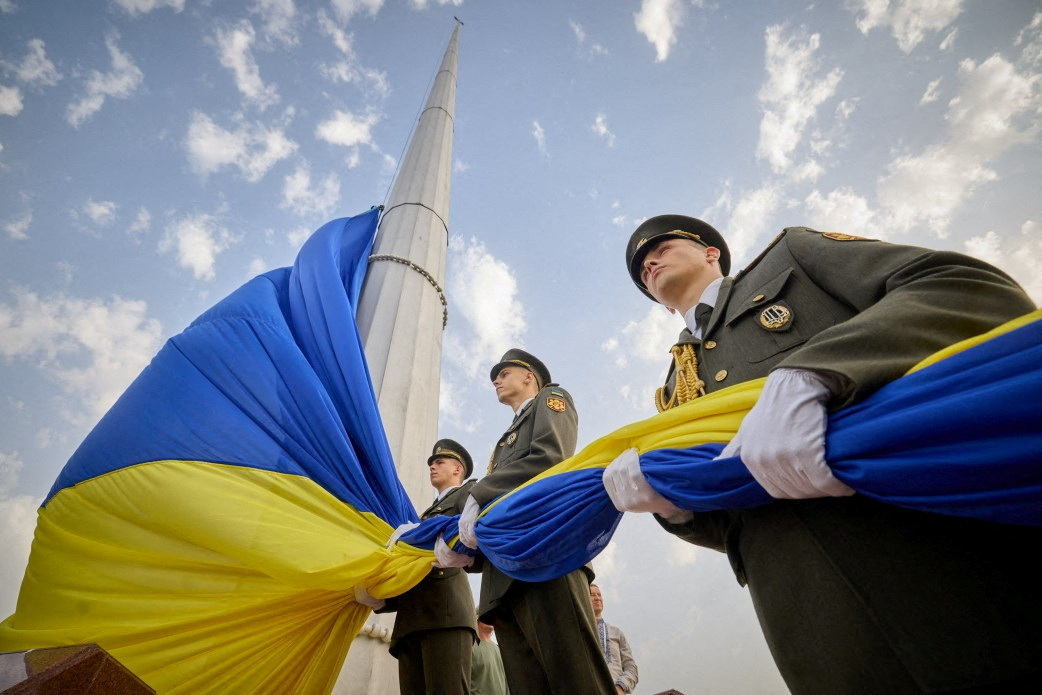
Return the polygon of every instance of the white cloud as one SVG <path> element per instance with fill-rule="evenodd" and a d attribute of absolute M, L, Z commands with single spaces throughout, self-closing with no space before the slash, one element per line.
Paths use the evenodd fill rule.
<path fill-rule="evenodd" d="M 250 11 L 260 16 L 264 35 L 269 38 L 279 41 L 287 45 L 294 45 L 298 44 L 297 29 L 297 9 L 293 0 L 253 0 L 249 7 Z"/>
<path fill-rule="evenodd" d="M 112 69 L 107 73 L 92 70 L 86 84 L 86 96 L 70 104 L 67 110 L 67 121 L 74 127 L 78 127 L 102 108 L 107 97 L 126 99 L 143 82 L 143 74 L 128 54 L 122 52 L 116 44 L 117 38 L 114 34 L 105 39 L 112 63 Z"/>
<path fill-rule="evenodd" d="M 260 75 L 259 67 L 253 55 L 252 48 L 256 38 L 252 24 L 247 20 L 242 20 L 233 27 L 217 29 L 216 39 L 221 65 L 233 71 L 237 88 L 247 99 L 263 110 L 280 100 L 275 85 L 266 85 Z"/>
<path fill-rule="evenodd" d="M 257 257 L 250 261 L 248 268 L 248 274 L 250 278 L 252 278 L 264 273 L 271 269 L 270 267 L 264 259 Z"/>
<path fill-rule="evenodd" d="M 313 189 L 308 163 L 304 162 L 297 167 L 295 171 L 284 179 L 282 207 L 290 209 L 302 216 L 314 214 L 326 214 L 336 206 L 340 196 L 340 182 L 335 173 L 330 173 Z"/>
<path fill-rule="evenodd" d="M 349 21 L 354 15 L 362 12 L 366 12 L 371 16 L 375 16 L 382 6 L 385 0 L 331 0 L 332 6 L 339 20 L 345 23 Z"/>
<path fill-rule="evenodd" d="M 17 5 L 11 0 L 0 0 L 0 12 L 7 13 L 5 14 L 14 13 L 18 9 Z"/>
<path fill-rule="evenodd" d="M 782 202 L 782 191 L 769 183 L 760 188 L 744 193 L 735 203 L 729 190 L 726 190 L 701 217 L 707 221 L 728 218 L 727 225 L 718 228 L 726 236 L 732 259 L 731 274 L 735 273 L 745 262 L 752 259 L 752 252 L 758 250 L 762 238 L 773 231 L 768 224 Z"/>
<path fill-rule="evenodd" d="M 682 318 L 669 312 L 662 306 L 649 300 L 647 309 L 642 318 L 630 321 L 603 341 L 600 346 L 615 373 L 626 375 L 626 381 L 616 385 L 616 394 L 634 411 L 645 413 L 653 409 L 653 399 L 655 388 L 663 382 L 670 359 L 669 349 L 675 342 L 679 333 L 684 326 Z"/>
<path fill-rule="evenodd" d="M 950 50 L 953 46 L 958 35 L 958 27 L 947 34 L 937 47 L 942 51 Z"/>
<path fill-rule="evenodd" d="M 1021 57 L 1021 64 L 1038 67 L 1042 64 L 1042 11 L 1038 11 L 1033 17 L 1032 22 L 1019 33 L 1014 42 L 1015 46 L 1023 46 Z"/>
<path fill-rule="evenodd" d="M 7 453 L 0 450 L 0 497 L 6 496 L 13 491 L 18 481 L 19 473 L 23 466 L 21 461 L 16 453 Z"/>
<path fill-rule="evenodd" d="M 28 239 L 28 229 L 32 221 L 33 216 L 32 212 L 27 212 L 13 219 L 4 221 L 2 227 L 5 233 L 13 240 L 24 240 Z"/>
<path fill-rule="evenodd" d="M 1029 62 L 1020 69 L 997 54 L 978 64 L 970 60 L 963 60 L 958 71 L 959 84 L 957 94 L 949 103 L 945 118 L 949 127 L 941 141 L 927 146 L 920 154 L 901 154 L 894 159 L 877 186 L 878 197 L 889 218 L 886 223 L 898 231 L 906 231 L 919 224 L 925 224 L 939 237 L 946 236 L 951 217 L 979 185 L 998 180 L 998 175 L 991 165 L 1004 153 L 1016 145 L 1032 142 L 1041 129 L 1036 115 L 1042 110 L 1042 80 Z M 1025 47 L 1025 57 L 1031 54 L 1034 44 Z"/>
<path fill-rule="evenodd" d="M 429 0 L 410 0 L 410 3 L 414 9 L 421 10 L 426 9 L 429 4 Z M 448 5 L 458 6 L 462 5 L 463 0 L 435 0 L 437 4 L 441 6 Z"/>
<path fill-rule="evenodd" d="M 169 7 L 178 13 L 182 11 L 186 0 L 113 0 L 115 4 L 119 6 L 129 14 L 133 16 L 146 14 L 160 8 Z"/>
<path fill-rule="evenodd" d="M 148 230 L 151 224 L 151 213 L 144 207 L 140 207 L 136 215 L 134 220 L 128 229 L 127 232 L 132 235 L 138 235 Z"/>
<path fill-rule="evenodd" d="M 609 147 L 614 147 L 615 135 L 610 129 L 607 124 L 607 117 L 603 114 L 598 114 L 593 125 L 591 126 L 591 130 L 606 141 Z"/>
<path fill-rule="evenodd" d="M 305 227 L 299 227 L 287 233 L 286 238 L 288 243 L 293 247 L 299 249 L 315 230 Z"/>
<path fill-rule="evenodd" d="M 54 64 L 46 56 L 44 40 L 36 38 L 27 41 L 29 52 L 19 64 L 13 64 L 3 61 L 4 67 L 12 71 L 18 80 L 24 83 L 52 86 L 62 79 Z"/>
<path fill-rule="evenodd" d="M 532 134 L 537 144 L 538 149 L 541 154 L 546 157 L 549 157 L 546 143 L 545 132 L 544 130 L 538 121 L 533 121 L 533 125 Z"/>
<path fill-rule="evenodd" d="M 132 380 L 148 363 L 159 347 L 161 331 L 159 321 L 148 318 L 146 302 L 114 297 L 110 299 L 68 297 L 61 294 L 45 297 L 16 288 L 12 305 L 0 303 L 0 355 L 7 360 L 31 360 L 43 376 L 59 385 L 65 395 L 62 400 L 64 414 L 72 422 L 83 424 L 94 422 L 103 415 Z"/>
<path fill-rule="evenodd" d="M 764 113 L 760 126 L 760 138 L 757 148 L 757 156 L 767 159 L 776 173 L 784 172 L 792 166 L 791 156 L 798 146 L 808 125 L 816 114 L 817 108 L 834 94 L 843 74 L 837 67 L 823 77 L 817 77 L 819 66 L 815 56 L 820 43 L 820 34 L 807 35 L 798 31 L 789 36 L 783 35 L 784 27 L 775 25 L 767 28 L 765 65 L 768 76 L 758 94 Z"/>
<path fill-rule="evenodd" d="M 515 274 L 508 264 L 490 254 L 484 245 L 472 237 L 467 243 L 461 237 L 455 236 L 450 239 L 448 265 L 451 269 L 447 274 L 449 278 L 447 290 L 450 305 L 466 323 L 466 329 L 461 330 L 458 324 L 450 324 L 450 333 L 446 337 L 447 342 L 452 341 L 453 349 L 445 349 L 443 353 L 471 378 L 478 376 L 480 367 L 512 346 L 521 344 L 521 338 L 527 327 L 524 308 L 518 296 L 518 288 Z"/>
<path fill-rule="evenodd" d="M 1018 281 L 1037 305 L 1042 305 L 1042 231 L 1037 223 L 1029 220 L 1022 225 L 1019 236 L 1007 235 L 999 236 L 995 231 L 988 231 L 985 235 L 973 237 L 965 242 L 964 247 L 967 254 L 981 259 L 1001 268 Z"/>
<path fill-rule="evenodd" d="M 184 218 L 168 226 L 159 247 L 160 252 L 174 251 L 180 266 L 190 270 L 197 279 L 213 280 L 215 276 L 215 267 L 217 256 L 231 246 L 237 239 L 225 228 L 219 225 L 213 217 L 207 214 L 201 214 Z"/>
<path fill-rule="evenodd" d="M 4 562 L 0 564 L 0 614 L 9 615 L 15 611 L 18 593 L 28 560 L 35 527 L 38 509 L 44 499 L 24 495 L 8 496 L 0 494 L 0 557 L 4 557 Z M 0 452 L 0 469 L 5 465 L 3 461 L 6 455 Z"/>
<path fill-rule="evenodd" d="M 924 105 L 936 101 L 939 97 L 939 87 L 942 81 L 942 78 L 938 78 L 930 82 L 920 100 L 920 105 Z"/>
<path fill-rule="evenodd" d="M 823 231 L 832 231 L 858 235 L 871 231 L 872 237 L 879 238 L 879 228 L 873 226 L 875 214 L 864 198 L 847 187 L 830 192 L 827 196 L 816 190 L 806 197 L 805 203 L 807 226 Z"/>
<path fill-rule="evenodd" d="M 892 2 L 885 0 L 861 0 L 854 7 L 861 13 L 856 22 L 858 29 L 865 34 L 875 27 L 889 27 L 901 50 L 909 52 L 924 39 L 926 33 L 940 31 L 953 22 L 963 10 L 963 0 L 896 0 Z"/>
<path fill-rule="evenodd" d="M 582 26 L 575 21 L 569 20 L 569 25 L 573 31 L 575 35 L 577 41 L 581 46 L 585 41 L 586 36 L 584 30 Z"/>
<path fill-rule="evenodd" d="M 114 221 L 119 206 L 113 201 L 95 201 L 90 198 L 84 206 L 84 212 L 95 224 L 102 225 L 107 225 Z"/>
<path fill-rule="evenodd" d="M 646 37 L 656 50 L 656 62 L 664 62 L 668 57 L 669 52 L 676 41 L 676 30 L 683 24 L 686 13 L 686 8 L 680 0 L 642 0 L 640 11 L 634 14 L 635 25 L 637 30 Z"/>
<path fill-rule="evenodd" d="M 469 433 L 476 431 L 478 424 L 474 417 L 475 413 L 468 403 L 467 392 L 449 376 L 443 375 L 439 387 L 439 419 Z"/>
<path fill-rule="evenodd" d="M 390 91 L 386 73 L 363 66 L 353 48 L 353 35 L 346 33 L 325 11 L 320 11 L 318 15 L 319 25 L 323 32 L 331 38 L 335 46 L 344 55 L 344 60 L 332 64 L 320 63 L 320 71 L 326 78 L 335 82 L 362 83 L 371 91 L 371 95 L 378 99 L 386 98 Z"/>
<path fill-rule="evenodd" d="M 15 116 L 19 114 L 23 108 L 23 104 L 21 92 L 19 88 L 0 85 L 0 115 Z"/>
<path fill-rule="evenodd" d="M 225 166 L 236 166 L 248 181 L 258 181 L 277 162 L 290 156 L 297 150 L 298 144 L 287 138 L 281 129 L 257 123 L 240 122 L 236 130 L 230 131 L 218 126 L 208 115 L 194 111 L 186 139 L 190 162 L 195 169 L 205 175 L 214 172 Z"/>
<path fill-rule="evenodd" d="M 580 48 L 585 48 L 586 40 L 587 36 L 584 28 L 577 22 L 569 20 L 569 25 L 575 35 L 577 43 Z M 606 55 L 608 52 L 604 46 L 596 42 L 589 45 L 588 52 L 588 56 L 599 55 Z"/>
<path fill-rule="evenodd" d="M 358 150 L 359 145 L 367 145 L 375 150 L 376 146 L 373 141 L 372 128 L 379 120 L 379 116 L 375 114 L 369 114 L 365 116 L 357 116 L 349 111 L 336 110 L 331 118 L 318 124 L 315 133 L 316 137 L 331 144 L 351 148 L 347 165 L 351 168 L 356 167 L 360 160 Z"/>

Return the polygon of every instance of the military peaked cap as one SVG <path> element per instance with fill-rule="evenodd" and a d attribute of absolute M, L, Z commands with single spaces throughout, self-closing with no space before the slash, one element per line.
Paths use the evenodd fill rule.
<path fill-rule="evenodd" d="M 500 362 L 491 369 L 490 380 L 495 381 L 499 372 L 504 368 L 510 366 L 519 366 L 534 373 L 540 379 L 540 386 L 545 386 L 552 381 L 550 373 L 546 366 L 537 358 L 526 351 L 516 348 L 512 348 L 503 355 Z"/>
<path fill-rule="evenodd" d="M 431 456 L 427 460 L 427 465 L 437 458 L 449 458 L 457 460 L 464 465 L 465 471 L 465 478 L 469 478 L 473 472 L 473 464 L 472 459 L 468 451 L 456 441 L 449 439 L 440 439 L 434 445 Z"/>
<path fill-rule="evenodd" d="M 719 262 L 723 275 L 729 275 L 731 260 L 728 247 L 722 236 L 714 227 L 699 219 L 681 215 L 668 214 L 656 216 L 648 219 L 638 226 L 631 236 L 626 249 L 626 262 L 628 271 L 633 282 L 648 297 L 654 299 L 641 280 L 642 264 L 647 253 L 657 242 L 671 238 L 682 238 L 692 240 L 707 247 L 714 247 L 720 250 Z"/>

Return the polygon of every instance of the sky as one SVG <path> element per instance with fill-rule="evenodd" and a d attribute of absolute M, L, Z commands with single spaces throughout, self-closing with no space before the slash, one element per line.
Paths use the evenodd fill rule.
<path fill-rule="evenodd" d="M 513 415 L 495 401 L 487 371 L 508 347 L 520 346 L 540 356 L 577 402 L 580 446 L 650 414 L 681 322 L 634 289 L 624 269 L 624 244 L 638 223 L 653 214 L 682 213 L 706 219 L 726 235 L 737 271 L 785 227 L 798 225 L 966 253 L 1000 265 L 1042 302 L 1042 12 L 1036 0 L 886 0 L 734 2 L 703 0 L 506 1 L 429 0 L 0 0 L 0 558 L 0 617 L 12 613 L 40 502 L 79 442 L 166 340 L 250 277 L 291 263 L 305 238 L 329 219 L 361 213 L 384 200 L 458 16 L 461 28 L 446 288 L 450 317 L 444 338 L 439 435 L 459 440 L 482 463 Z M 637 692 L 785 693 L 744 590 L 737 585 L 724 555 L 681 542 L 645 515 L 627 515 L 607 549 L 594 561 L 608 619 L 626 632 L 641 671 Z"/>

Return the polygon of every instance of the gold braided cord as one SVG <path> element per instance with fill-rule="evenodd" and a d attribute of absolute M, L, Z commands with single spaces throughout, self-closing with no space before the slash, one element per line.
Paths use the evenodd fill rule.
<path fill-rule="evenodd" d="M 675 365 L 675 386 L 669 400 L 664 400 L 666 386 L 661 387 L 656 391 L 655 400 L 656 409 L 661 412 L 683 404 L 705 394 L 705 382 L 698 377 L 698 361 L 693 345 L 689 344 L 672 346 L 671 351 Z"/>

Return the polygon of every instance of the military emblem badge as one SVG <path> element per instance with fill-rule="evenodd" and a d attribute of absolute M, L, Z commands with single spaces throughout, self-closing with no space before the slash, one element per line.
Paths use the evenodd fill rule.
<path fill-rule="evenodd" d="M 555 397 L 548 397 L 546 403 L 547 407 L 557 412 L 565 412 L 567 406 L 563 398 Z"/>
<path fill-rule="evenodd" d="M 513 445 L 516 440 L 518 436 L 516 432 L 511 432 L 507 437 L 505 441 L 505 445 L 509 446 Z"/>
<path fill-rule="evenodd" d="M 759 321 L 762 327 L 770 331 L 782 330 L 788 327 L 794 317 L 791 310 L 784 306 L 780 305 L 773 305 L 763 310 L 759 317 Z"/>

